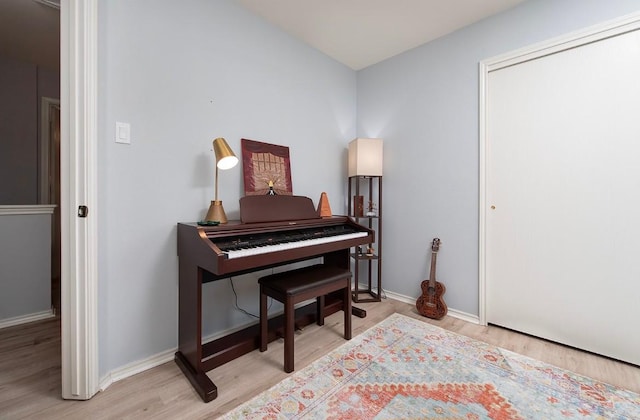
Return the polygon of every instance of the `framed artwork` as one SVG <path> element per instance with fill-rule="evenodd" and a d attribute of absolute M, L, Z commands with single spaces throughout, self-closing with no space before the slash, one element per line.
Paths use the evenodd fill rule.
<path fill-rule="evenodd" d="M 265 195 L 269 194 L 286 195 L 292 195 L 292 188 L 289 149 L 288 147 L 265 143 L 247 139 L 241 139 L 244 185 L 245 195 Z"/>

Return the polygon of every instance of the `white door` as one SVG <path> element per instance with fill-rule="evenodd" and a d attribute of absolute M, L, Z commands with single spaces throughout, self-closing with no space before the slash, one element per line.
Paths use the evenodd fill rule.
<path fill-rule="evenodd" d="M 486 188 L 485 245 L 486 321 L 640 365 L 640 217 L 640 31 L 636 30 L 488 72 L 486 80 Z"/>

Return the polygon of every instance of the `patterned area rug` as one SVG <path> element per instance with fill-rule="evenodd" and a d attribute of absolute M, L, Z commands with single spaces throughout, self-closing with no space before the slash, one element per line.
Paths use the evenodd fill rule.
<path fill-rule="evenodd" d="M 509 351 L 481 342 L 399 314 L 394 314 L 379 324 L 227 414 L 223 419 L 388 419 L 601 419 L 640 419 L 640 395 L 608 385 Z"/>

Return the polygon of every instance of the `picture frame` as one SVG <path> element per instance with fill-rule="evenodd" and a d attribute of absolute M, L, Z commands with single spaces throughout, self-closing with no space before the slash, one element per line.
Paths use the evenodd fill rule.
<path fill-rule="evenodd" d="M 265 195 L 269 194 L 280 195 L 293 195 L 292 188 L 289 147 L 278 145 L 243 138 L 241 141 L 244 183 L 244 189 L 245 195 Z"/>

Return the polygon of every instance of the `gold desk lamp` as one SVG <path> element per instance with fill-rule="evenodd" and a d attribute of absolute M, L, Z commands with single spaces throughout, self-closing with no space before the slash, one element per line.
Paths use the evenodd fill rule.
<path fill-rule="evenodd" d="M 205 221 L 218 221 L 222 224 L 227 223 L 227 218 L 223 208 L 222 201 L 218 200 L 218 169 L 226 170 L 232 168 L 238 163 L 238 159 L 233 152 L 224 138 L 216 138 L 213 142 L 213 149 L 216 157 L 215 174 L 215 199 L 211 203 L 205 218 Z"/>

